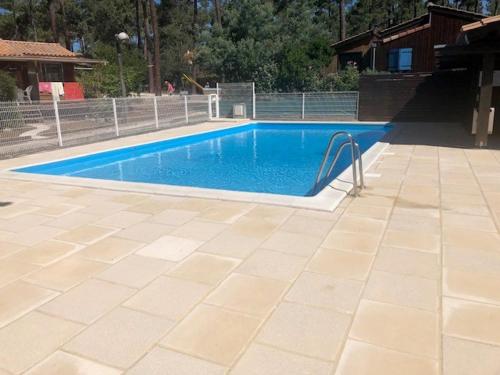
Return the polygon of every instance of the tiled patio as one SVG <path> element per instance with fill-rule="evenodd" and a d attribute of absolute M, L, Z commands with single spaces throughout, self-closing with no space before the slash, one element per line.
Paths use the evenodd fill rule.
<path fill-rule="evenodd" d="M 500 151 L 461 148 L 471 140 L 457 127 L 419 126 L 405 128 L 367 173 L 367 188 L 359 198 L 345 200 L 334 213 L 249 203 L 132 193 L 0 178 L 0 374 L 89 374 L 250 375 L 327 375 L 394 374 L 499 375 L 500 363 Z M 128 143 L 130 138 L 23 158 L 24 162 Z M 141 136 L 146 139 L 187 131 L 178 129 Z M 3 168 L 21 162 L 13 160 L 0 163 Z"/>

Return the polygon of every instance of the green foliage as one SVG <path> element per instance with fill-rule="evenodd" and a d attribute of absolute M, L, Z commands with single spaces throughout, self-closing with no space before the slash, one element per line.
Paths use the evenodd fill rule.
<path fill-rule="evenodd" d="M 17 89 L 15 79 L 11 75 L 4 71 L 0 71 L 0 101 L 12 101 L 16 99 L 17 93 Z"/>
<path fill-rule="evenodd" d="M 93 70 L 82 72 L 79 78 L 79 82 L 83 85 L 86 97 L 94 97 L 109 96 L 114 97 L 121 96 L 121 91 L 119 77 L 119 67 L 117 61 L 117 52 L 115 47 L 101 43 L 97 43 L 95 49 L 95 57 L 103 60 L 108 63 L 96 66 Z M 146 83 L 147 66 L 141 54 L 135 48 L 122 48 L 123 56 L 124 78 L 127 92 L 142 92 Z"/>
<path fill-rule="evenodd" d="M 332 73 L 328 74 L 326 78 L 322 83 L 321 89 L 327 91 L 357 91 L 359 88 L 359 82 L 360 74 L 357 68 L 354 64 L 349 64 L 345 69 L 337 73 Z"/>

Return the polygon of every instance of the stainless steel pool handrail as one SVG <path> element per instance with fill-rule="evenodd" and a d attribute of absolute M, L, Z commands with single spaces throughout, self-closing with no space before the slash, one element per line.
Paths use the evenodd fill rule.
<path fill-rule="evenodd" d="M 336 152 L 325 176 L 327 179 L 333 170 L 344 148 L 350 145 L 351 147 L 352 168 L 353 176 L 353 193 L 356 197 L 358 194 L 358 188 L 360 189 L 364 188 L 364 181 L 362 161 L 362 156 L 360 151 L 359 144 L 355 142 L 351 134 L 345 131 L 340 131 L 333 134 L 330 139 L 326 150 L 325 151 L 322 162 L 317 174 L 315 184 L 313 189 L 313 193 L 316 193 L 324 171 L 325 167 L 330 155 L 335 139 L 343 135 L 347 136 L 348 140 L 344 141 L 339 147 Z M 360 179 L 360 184 L 358 185 L 357 171 L 356 164 L 356 160 L 358 160 L 359 175 Z"/>

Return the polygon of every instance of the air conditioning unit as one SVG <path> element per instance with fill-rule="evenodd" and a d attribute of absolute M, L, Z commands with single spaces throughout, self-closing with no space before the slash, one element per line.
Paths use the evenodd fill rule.
<path fill-rule="evenodd" d="M 233 118 L 246 118 L 246 104 L 244 103 L 236 103 L 238 104 L 233 104 Z"/>
<path fill-rule="evenodd" d="M 493 129 L 495 113 L 495 109 L 496 108 L 492 107 L 490 109 L 488 121 L 488 134 L 492 134 L 493 133 Z M 473 115 L 472 134 L 476 134 L 477 130 L 477 126 L 478 112 L 476 108 L 475 107 Z"/>

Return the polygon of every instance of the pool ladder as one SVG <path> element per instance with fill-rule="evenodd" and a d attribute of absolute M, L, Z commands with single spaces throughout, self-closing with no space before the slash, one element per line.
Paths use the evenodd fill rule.
<path fill-rule="evenodd" d="M 338 148 L 325 176 L 323 177 L 327 180 L 338 160 L 344 148 L 350 146 L 351 148 L 352 167 L 353 179 L 353 195 L 358 197 L 358 191 L 364 188 L 364 181 L 362 161 L 362 157 L 358 143 L 353 138 L 351 134 L 345 131 L 340 131 L 333 134 L 330 139 L 321 164 L 317 174 L 315 184 L 313 190 L 313 194 L 316 194 L 322 179 L 323 172 L 325 168 L 331 153 L 335 139 L 342 136 L 346 136 L 348 138 Z M 356 163 L 359 169 L 359 186 L 358 183 L 358 172 L 356 167 Z"/>

